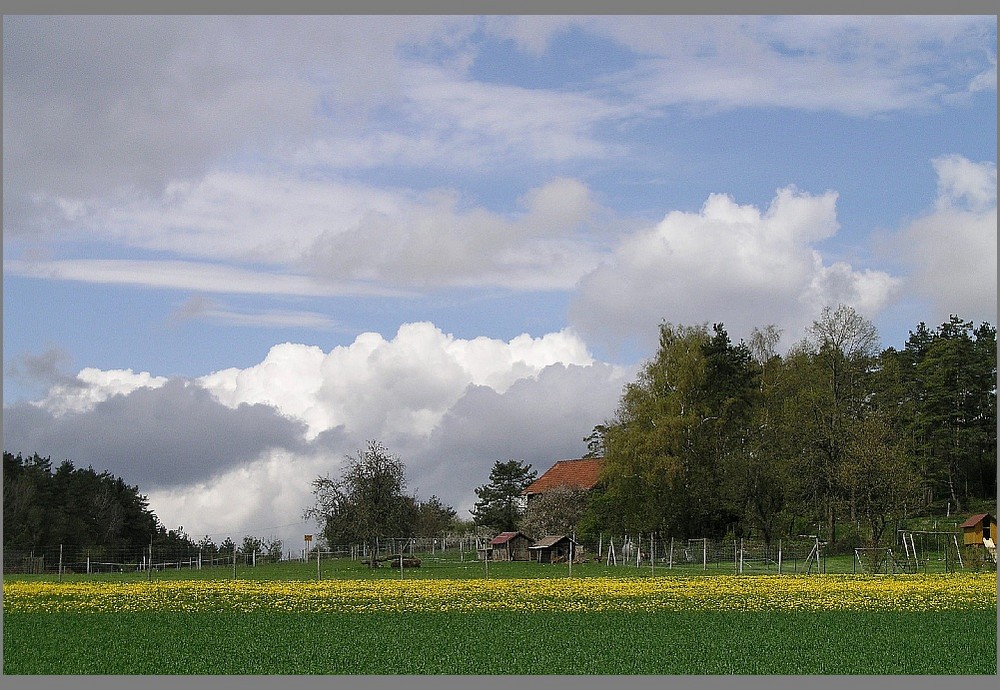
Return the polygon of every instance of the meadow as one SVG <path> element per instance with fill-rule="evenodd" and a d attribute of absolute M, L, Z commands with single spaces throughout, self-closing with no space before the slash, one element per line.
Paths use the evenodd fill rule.
<path fill-rule="evenodd" d="M 713 575 L 581 567 L 573 571 L 534 564 L 492 564 L 488 580 L 481 564 L 466 563 L 417 571 L 367 570 L 354 561 L 324 564 L 323 580 L 311 564 L 275 564 L 236 575 L 224 569 L 110 576 L 22 577 L 4 579 L 4 674 L 665 674 L 996 674 L 996 572 L 874 576 L 845 574 L 805 575 Z"/>

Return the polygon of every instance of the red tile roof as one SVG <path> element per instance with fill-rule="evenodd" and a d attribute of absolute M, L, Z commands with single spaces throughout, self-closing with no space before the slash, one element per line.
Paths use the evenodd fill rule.
<path fill-rule="evenodd" d="M 984 522 L 984 519 L 992 519 L 992 515 L 986 513 L 982 514 L 977 514 L 970 517 L 966 522 L 961 525 L 962 528 L 968 527 L 972 527 L 977 526 L 983 522 Z"/>
<path fill-rule="evenodd" d="M 557 462 L 523 491 L 523 495 L 540 494 L 560 486 L 564 486 L 575 489 L 591 489 L 598 481 L 603 463 L 603 458 L 587 458 L 585 459 L 563 460 Z"/>

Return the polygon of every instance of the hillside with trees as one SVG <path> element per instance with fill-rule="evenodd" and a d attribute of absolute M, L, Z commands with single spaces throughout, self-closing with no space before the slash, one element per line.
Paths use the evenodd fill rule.
<path fill-rule="evenodd" d="M 932 331 L 921 322 L 902 350 L 880 349 L 877 329 L 852 308 L 825 309 L 803 340 L 782 357 L 774 349 L 780 334 L 772 328 L 756 329 L 748 342 L 732 343 L 722 323 L 709 327 L 661 324 L 658 351 L 623 392 L 614 418 L 597 427 L 588 439 L 591 454 L 605 457 L 601 483 L 580 526 L 582 532 L 653 532 L 687 538 L 756 535 L 765 541 L 816 529 L 831 543 L 846 537 L 876 544 L 891 533 L 896 522 L 933 506 L 953 514 L 996 499 L 996 328 L 986 322 L 977 327 L 956 317 Z"/>

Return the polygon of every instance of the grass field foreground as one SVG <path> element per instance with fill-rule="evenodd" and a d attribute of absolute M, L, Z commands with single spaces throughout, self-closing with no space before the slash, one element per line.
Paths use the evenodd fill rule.
<path fill-rule="evenodd" d="M 667 675 L 701 674 L 996 675 L 997 659 L 994 653 L 968 653 L 968 639 L 996 642 L 996 574 L 959 573 L 946 575 L 862 576 L 732 576 L 696 577 L 371 580 L 178 580 L 115 582 L 62 582 L 19 580 L 4 583 L 4 673 L 10 675 L 57 674 L 339 674 L 644 674 Z"/>

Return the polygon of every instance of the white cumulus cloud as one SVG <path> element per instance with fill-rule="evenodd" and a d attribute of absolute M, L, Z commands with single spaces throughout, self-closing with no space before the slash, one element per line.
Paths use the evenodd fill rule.
<path fill-rule="evenodd" d="M 908 287 L 931 303 L 933 314 L 926 320 L 930 323 L 943 323 L 953 314 L 969 319 L 997 322 L 997 209 L 996 204 L 997 174 L 995 162 L 976 163 L 956 154 L 936 158 L 932 163 L 938 176 L 938 193 L 933 210 L 915 220 L 902 230 L 896 243 L 901 256 L 913 268 L 908 280 Z"/>
<path fill-rule="evenodd" d="M 169 380 L 165 377 L 152 375 L 148 372 L 135 372 L 131 369 L 100 370 L 92 367 L 82 369 L 75 377 L 55 383 L 48 391 L 45 398 L 35 403 L 40 407 L 56 415 L 85 412 L 90 410 L 99 403 L 117 395 L 127 395 L 140 388 L 159 388 Z"/>
<path fill-rule="evenodd" d="M 351 345 L 335 347 L 328 353 L 315 346 L 287 343 L 273 347 L 263 362 L 247 369 L 226 369 L 201 378 L 198 383 L 212 392 L 221 403 L 234 407 L 243 403 L 262 403 L 274 406 L 282 413 L 306 423 L 312 439 L 325 430 L 342 427 L 349 433 L 376 438 L 429 434 L 470 385 L 483 385 L 502 393 L 518 379 L 535 377 L 546 367 L 555 363 L 589 365 L 594 361 L 582 340 L 568 330 L 536 337 L 525 334 L 507 341 L 481 337 L 469 340 L 456 338 L 428 322 L 404 324 L 390 341 L 375 333 L 360 334 Z"/>
<path fill-rule="evenodd" d="M 898 287 L 898 279 L 882 271 L 858 270 L 843 262 L 827 264 L 815 245 L 837 233 L 836 192 L 813 195 L 788 187 L 779 190 L 766 210 L 739 204 L 727 194 L 711 194 L 699 212 L 672 211 L 657 225 L 626 237 L 606 262 L 583 279 L 570 315 L 581 334 L 618 345 L 630 337 L 648 341 L 660 320 L 693 324 L 708 320 L 724 322 L 732 335 L 745 338 L 753 327 L 775 324 L 794 339 L 825 305 L 847 303 L 870 315 L 885 306 Z"/>

